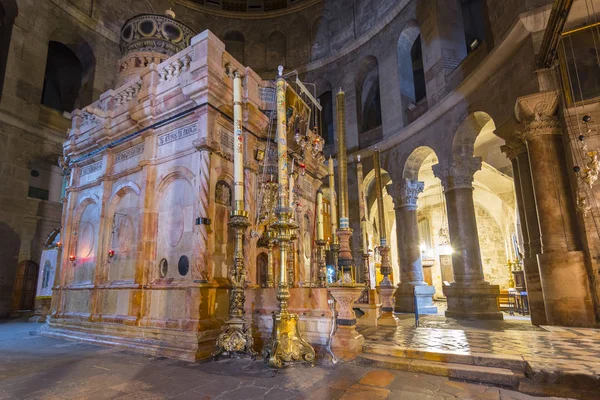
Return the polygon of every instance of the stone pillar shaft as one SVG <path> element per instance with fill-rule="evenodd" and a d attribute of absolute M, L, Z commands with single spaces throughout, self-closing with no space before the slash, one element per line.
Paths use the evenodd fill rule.
<path fill-rule="evenodd" d="M 502 313 L 498 311 L 497 300 L 500 288 L 496 285 L 491 285 L 484 280 L 473 196 L 473 176 L 481 167 L 481 157 L 462 156 L 453 160 L 449 166 L 443 166 L 439 164 L 433 166 L 434 174 L 442 181 L 446 202 L 450 239 L 453 251 L 452 260 L 455 281 L 449 286 L 444 287 L 444 293 L 448 299 L 447 317 L 478 319 L 503 319 Z"/>

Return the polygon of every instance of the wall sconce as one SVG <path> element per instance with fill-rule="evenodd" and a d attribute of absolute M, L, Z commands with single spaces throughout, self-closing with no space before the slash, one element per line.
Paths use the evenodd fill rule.
<path fill-rule="evenodd" d="M 300 164 L 301 170 L 301 174 L 303 177 L 306 173 L 306 165 L 303 163 Z"/>
<path fill-rule="evenodd" d="M 108 256 L 111 258 L 113 258 L 115 254 L 115 251 L 111 249 L 111 250 L 108 251 Z"/>
<path fill-rule="evenodd" d="M 76 256 L 74 255 L 70 255 L 69 258 L 70 261 L 73 262 L 76 260 Z"/>
<path fill-rule="evenodd" d="M 56 243 L 56 247 L 58 248 L 62 248 L 62 241 L 61 243 L 60 241 Z"/>

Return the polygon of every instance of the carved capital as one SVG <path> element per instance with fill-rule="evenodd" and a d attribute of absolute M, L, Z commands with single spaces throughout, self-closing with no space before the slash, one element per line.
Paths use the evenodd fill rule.
<path fill-rule="evenodd" d="M 523 137 L 528 141 L 540 136 L 551 135 L 558 135 L 562 134 L 562 127 L 556 115 L 560 99 L 558 91 L 548 91 L 521 97 L 518 98 L 515 107 L 515 115 L 518 121 L 524 125 Z"/>
<path fill-rule="evenodd" d="M 526 152 L 527 150 L 526 146 L 524 141 L 520 139 L 514 139 L 510 140 L 506 140 L 506 144 L 500 147 L 501 150 L 506 156 L 509 160 L 513 160 L 519 155 Z M 516 134 L 516 136 L 520 134 Z"/>
<path fill-rule="evenodd" d="M 437 164 L 433 166 L 434 175 L 440 179 L 445 191 L 454 189 L 465 188 L 472 189 L 473 176 L 477 171 L 481 169 L 482 163 L 481 157 L 475 157 L 463 156 L 455 159 L 448 165 Z"/>
<path fill-rule="evenodd" d="M 394 183 L 393 187 L 394 193 L 394 201 L 396 208 L 405 207 L 417 207 L 417 203 L 418 195 L 423 192 L 424 188 L 424 182 L 404 178 L 406 179 L 401 180 Z"/>

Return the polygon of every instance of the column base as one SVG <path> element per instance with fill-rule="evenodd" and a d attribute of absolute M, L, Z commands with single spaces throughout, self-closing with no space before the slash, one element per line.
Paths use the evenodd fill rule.
<path fill-rule="evenodd" d="M 523 268 L 525 275 L 526 286 L 528 297 L 529 308 L 532 324 L 538 326 L 547 324 L 546 312 L 540 276 L 540 270 L 536 256 L 528 257 L 523 259 Z"/>
<path fill-rule="evenodd" d="M 580 251 L 556 252 L 536 255 L 539 265 L 541 282 L 545 304 L 547 323 L 551 325 L 572 326 L 588 327 L 594 325 L 594 310 L 589 288 L 588 276 L 585 264 L 584 253 Z"/>
<path fill-rule="evenodd" d="M 398 319 L 393 315 L 394 309 L 394 300 L 395 302 L 394 294 L 397 289 L 393 286 L 378 286 L 377 290 L 380 299 L 382 303 L 381 308 L 381 315 L 378 319 L 377 324 L 381 326 L 397 326 Z"/>
<path fill-rule="evenodd" d="M 455 282 L 448 286 L 443 287 L 443 293 L 447 298 L 448 308 L 445 314 L 446 317 L 458 319 L 491 320 L 503 320 L 503 314 L 499 311 L 497 300 L 499 293 L 499 285 L 491 285 L 486 282 L 467 284 L 459 284 Z"/>
<path fill-rule="evenodd" d="M 357 318 L 357 325 L 359 326 L 376 327 L 378 324 L 378 318 L 380 310 L 380 304 L 355 304 L 354 307 L 360 309 L 364 313 L 363 317 Z"/>
<path fill-rule="evenodd" d="M 401 283 L 397 285 L 397 289 L 395 295 L 395 312 L 400 313 L 415 313 L 415 293 L 419 315 L 420 314 L 437 314 L 437 307 L 433 305 L 433 296 L 435 293 L 435 287 L 426 285 L 418 285 L 407 283 Z"/>

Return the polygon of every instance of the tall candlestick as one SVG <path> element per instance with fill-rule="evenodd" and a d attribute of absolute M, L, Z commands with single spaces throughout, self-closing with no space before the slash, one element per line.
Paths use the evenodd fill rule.
<path fill-rule="evenodd" d="M 331 156 L 328 162 L 329 174 L 330 200 L 331 213 L 330 211 L 331 225 L 331 230 L 333 238 L 332 244 L 337 244 L 338 242 L 337 233 L 336 235 L 338 225 L 337 222 L 337 200 L 336 195 L 335 184 L 334 167 L 333 160 Z"/>
<path fill-rule="evenodd" d="M 380 246 L 387 246 L 386 234 L 385 217 L 383 198 L 383 190 L 381 176 L 380 158 L 380 154 L 379 150 L 375 150 L 373 155 L 374 161 L 375 180 L 378 211 L 379 232 L 380 242 Z"/>
<path fill-rule="evenodd" d="M 234 210 L 244 210 L 244 166 L 243 157 L 244 143 L 242 123 L 242 84 L 241 77 L 238 71 L 234 72 L 233 85 L 233 97 L 234 103 L 233 107 L 234 127 Z"/>
<path fill-rule="evenodd" d="M 298 228 L 297 224 L 293 218 L 293 213 L 289 203 L 289 187 L 288 160 L 286 108 L 286 83 L 283 77 L 283 67 L 279 66 L 276 87 L 277 124 L 278 168 L 278 205 L 276 212 L 278 219 L 272 226 L 277 232 L 277 240 L 280 249 L 279 270 L 280 275 L 277 296 L 279 303 L 279 311 L 273 315 L 273 327 L 270 340 L 263 348 L 263 358 L 268 365 L 273 368 L 280 368 L 299 360 L 313 364 L 315 359 L 315 352 L 311 345 L 301 338 L 298 328 L 298 315 L 290 313 L 288 302 L 291 296 L 288 283 L 288 275 L 286 265 L 288 261 L 288 254 L 291 239 Z"/>
<path fill-rule="evenodd" d="M 340 87 L 340 89 L 336 97 L 337 130 L 338 132 L 338 164 L 339 202 L 339 226 L 341 229 L 345 229 L 349 228 L 348 208 L 347 177 L 347 161 L 346 144 L 345 121 L 345 94 Z"/>
<path fill-rule="evenodd" d="M 358 190 L 359 210 L 359 214 L 361 230 L 361 244 L 363 253 L 368 253 L 368 241 L 366 227 L 367 227 L 366 220 L 366 200 L 365 196 L 364 183 L 363 166 L 361 162 L 361 158 L 359 154 L 357 157 L 357 182 Z"/>
<path fill-rule="evenodd" d="M 324 231 L 323 208 L 323 194 L 321 190 L 319 189 L 317 193 L 317 211 L 316 209 L 317 217 L 317 240 L 324 240 Z"/>

